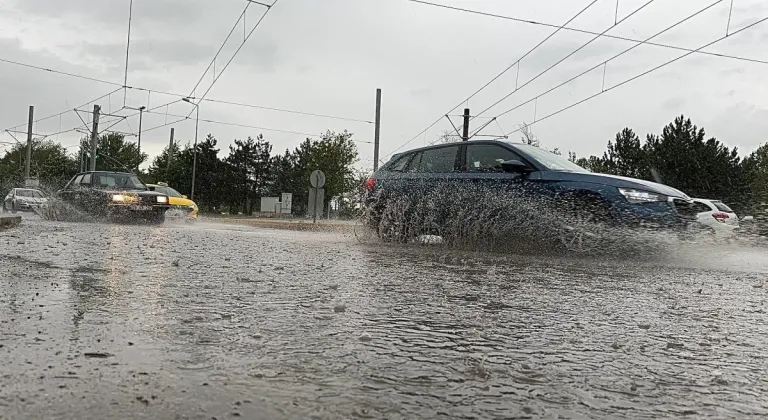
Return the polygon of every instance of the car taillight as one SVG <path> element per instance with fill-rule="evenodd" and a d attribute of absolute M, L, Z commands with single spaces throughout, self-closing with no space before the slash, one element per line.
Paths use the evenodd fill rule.
<path fill-rule="evenodd" d="M 726 219 L 729 219 L 729 215 L 725 213 L 714 213 L 713 216 L 717 221 L 722 222 L 724 223 Z"/>
<path fill-rule="evenodd" d="M 374 190 L 376 184 L 376 180 L 374 178 L 370 178 L 366 180 L 364 185 L 367 191 L 373 191 L 373 188 Z"/>

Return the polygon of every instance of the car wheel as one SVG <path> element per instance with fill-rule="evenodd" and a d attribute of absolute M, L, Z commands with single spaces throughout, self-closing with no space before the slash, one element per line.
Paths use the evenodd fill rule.
<path fill-rule="evenodd" d="M 560 244 L 566 251 L 577 253 L 588 253 L 597 251 L 604 247 L 606 237 L 605 230 L 609 215 L 607 207 L 599 199 L 585 198 L 572 195 L 561 196 L 558 202 L 558 208 L 560 219 L 557 228 L 557 237 Z"/>
<path fill-rule="evenodd" d="M 407 243 L 409 237 L 410 231 L 407 219 L 408 202 L 405 199 L 391 200 L 384 208 L 377 227 L 377 233 L 379 238 L 384 242 L 388 242 Z"/>
<path fill-rule="evenodd" d="M 11 212 L 15 214 L 18 211 L 17 206 L 15 201 L 12 201 Z"/>
<path fill-rule="evenodd" d="M 2 213 L 7 213 L 8 211 L 5 200 L 2 204 Z"/>

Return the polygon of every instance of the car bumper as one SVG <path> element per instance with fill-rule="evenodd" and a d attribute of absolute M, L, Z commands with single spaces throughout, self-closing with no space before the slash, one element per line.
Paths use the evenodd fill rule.
<path fill-rule="evenodd" d="M 171 206 L 166 213 L 166 217 L 178 219 L 183 219 L 196 220 L 198 217 L 198 209 L 187 207 L 189 206 Z"/>
<path fill-rule="evenodd" d="M 153 214 L 166 211 L 171 207 L 168 205 L 164 205 L 156 204 L 152 205 L 140 204 L 118 204 L 114 203 L 107 206 L 107 211 L 112 214 Z"/>
<path fill-rule="evenodd" d="M 624 202 L 617 203 L 612 210 L 613 215 L 618 224 L 630 227 L 652 230 L 686 231 L 697 224 L 695 216 L 684 211 L 679 210 L 677 205 L 672 201 L 655 203 L 635 204 Z"/>

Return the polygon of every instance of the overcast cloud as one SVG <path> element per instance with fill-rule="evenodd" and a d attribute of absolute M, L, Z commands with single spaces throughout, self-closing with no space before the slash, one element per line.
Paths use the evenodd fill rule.
<path fill-rule="evenodd" d="M 383 89 L 382 157 L 408 140 L 515 61 L 554 29 L 426 6 L 402 0 L 280 0 L 210 92 L 207 98 L 367 120 L 373 120 L 375 88 Z M 696 54 L 532 126 L 545 147 L 575 151 L 579 156 L 601 153 L 617 131 L 628 125 L 642 135 L 656 132 L 682 112 L 714 137 L 747 153 L 768 140 L 768 89 L 765 77 L 768 65 Z M 0 59 L 12 60 L 123 84 L 129 0 L 0 0 Z M 189 95 L 245 6 L 245 0 L 134 0 L 128 85 Z M 0 129 L 25 124 L 28 105 L 35 106 L 38 118 L 83 105 L 119 87 L 0 62 Z M 306 133 L 349 129 L 359 141 L 372 141 L 374 125 L 202 102 L 200 118 Z M 601 38 L 483 114 L 489 118 L 520 104 L 633 45 L 624 41 Z M 600 68 L 536 101 L 507 114 L 483 131 L 487 134 L 507 133 L 523 122 L 529 123 L 602 90 L 604 69 Z M 589 0 L 434 0 L 440 3 L 555 24 L 562 24 L 588 4 Z M 608 33 L 642 40 L 706 6 L 715 0 L 656 0 Z M 725 34 L 731 1 L 726 1 L 653 41 L 695 49 Z M 522 85 L 593 37 L 563 30 L 521 62 L 518 81 Z M 654 46 L 643 46 L 609 63 L 605 71 L 606 89 L 684 53 Z M 712 52 L 768 60 L 768 26 L 765 22 L 707 49 Z M 305 136 L 203 123 L 200 137 L 209 132 L 218 138 L 224 153 L 232 139 L 263 134 L 279 151 L 296 146 Z M 600 33 L 614 24 L 615 0 L 600 0 L 570 26 Z M 518 72 L 516 67 L 467 103 L 475 114 L 514 90 Z M 731 18 L 731 33 L 768 15 L 768 4 L 762 0 L 736 0 Z M 254 3 L 216 63 L 217 75 L 264 9 Z M 35 133 L 50 134 L 82 124 L 74 112 L 35 124 Z M 126 105 L 156 107 L 179 98 L 129 89 Z M 144 132 L 141 145 L 153 158 L 167 144 L 170 127 Z M 445 119 L 406 147 L 417 147 L 432 141 L 451 126 Z M 122 89 L 99 102 L 104 112 L 117 112 L 123 105 Z M 176 138 L 185 142 L 194 139 L 194 121 L 176 123 Z M 619 20 L 643 5 L 648 0 L 619 0 Z M 174 120 L 163 114 L 145 114 L 143 125 L 146 129 Z M 156 111 L 187 115 L 193 107 L 179 101 Z M 371 167 L 372 145 L 360 143 L 361 167 Z M 53 136 L 66 146 L 77 144 L 78 132 Z M 119 131 L 136 132 L 138 116 L 116 126 Z M 214 79 L 210 71 L 195 94 L 201 95 Z"/>

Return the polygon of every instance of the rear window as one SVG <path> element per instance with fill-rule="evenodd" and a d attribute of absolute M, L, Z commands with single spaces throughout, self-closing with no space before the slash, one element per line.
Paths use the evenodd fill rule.
<path fill-rule="evenodd" d="M 724 212 L 731 213 L 734 211 L 733 210 L 723 203 L 718 201 L 713 201 L 712 203 L 718 210 Z"/>
<path fill-rule="evenodd" d="M 408 161 L 411 155 L 403 155 L 396 158 L 388 164 L 383 168 L 385 171 L 394 172 L 403 172 Z"/>

